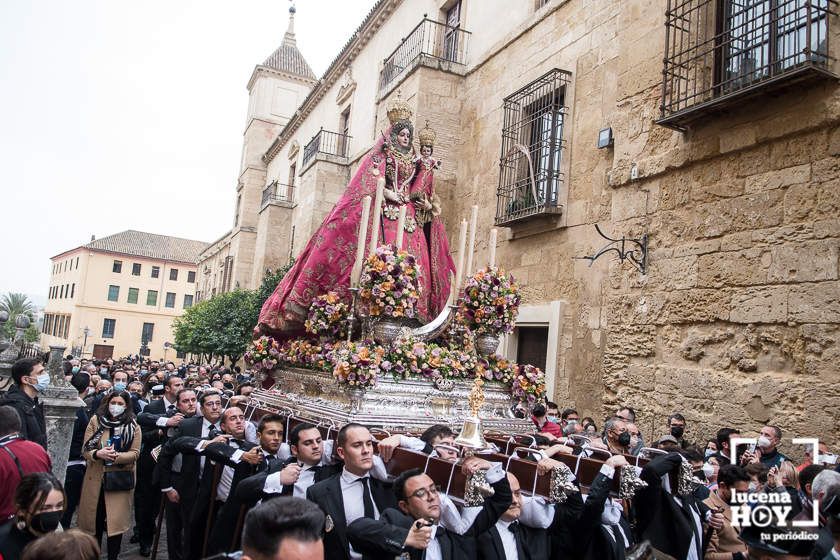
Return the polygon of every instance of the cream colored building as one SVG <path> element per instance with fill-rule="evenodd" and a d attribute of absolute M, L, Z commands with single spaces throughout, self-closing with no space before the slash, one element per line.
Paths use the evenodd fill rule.
<path fill-rule="evenodd" d="M 437 132 L 435 155 L 444 161 L 436 182 L 452 246 L 454 224 L 480 206 L 476 265 L 486 262 L 489 229 L 500 228 L 496 262 L 519 278 L 524 299 L 516 333 L 502 343 L 507 356 L 545 365 L 552 399 L 599 419 L 622 403 L 636 407 L 646 437 L 662 435 L 668 413 L 682 411 L 691 426 L 705 426 L 709 433 L 688 433 L 696 440 L 727 424 L 755 430 L 766 421 L 778 424 L 788 434 L 829 436 L 824 429 L 840 424 L 836 403 L 828 399 L 840 382 L 840 220 L 840 94 L 837 83 L 838 20 L 820 0 L 753 0 L 748 8 L 738 0 L 378 0 L 318 82 L 301 80 L 296 106 L 290 95 L 274 110 L 272 88 L 250 88 L 249 123 L 272 123 L 259 129 L 247 128 L 236 220 L 240 225 L 204 253 L 200 269 L 210 280 L 204 290 L 256 287 L 265 269 L 279 266 L 301 250 L 340 194 L 360 158 L 386 126 L 385 107 L 398 91 L 413 109 L 419 128 L 426 119 Z M 596 224 L 608 237 L 646 242 L 646 254 L 630 240 L 624 245 L 644 267 L 610 252 L 591 263 L 586 259 L 610 242 L 596 232 Z M 284 62 L 276 74 L 258 66 L 255 75 L 279 88 L 291 82 Z M 233 244 L 246 231 L 253 242 Z"/>
<path fill-rule="evenodd" d="M 52 257 L 48 301 L 45 307 L 40 345 L 44 347 L 54 344 L 63 344 L 77 355 L 96 358 L 119 357 L 140 353 L 142 341 L 146 339 L 150 357 L 155 359 L 176 357 L 176 351 L 164 345 L 173 342 L 172 321 L 195 303 L 196 263 L 199 253 L 209 245 L 204 242 L 129 230 L 102 238 Z"/>

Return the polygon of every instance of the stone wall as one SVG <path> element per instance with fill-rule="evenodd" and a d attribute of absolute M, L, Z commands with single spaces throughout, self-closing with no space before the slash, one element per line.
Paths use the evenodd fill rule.
<path fill-rule="evenodd" d="M 564 217 L 504 230 L 497 261 L 521 280 L 526 303 L 561 300 L 567 303 L 554 397 L 599 421 L 620 404 L 633 405 L 640 412 L 640 427 L 648 438 L 664 434 L 667 414 L 678 410 L 688 418 L 688 436 L 699 441 L 727 424 L 756 432 L 765 422 L 779 424 L 786 436 L 818 436 L 837 446 L 840 403 L 840 268 L 840 175 L 840 100 L 835 82 L 793 87 L 775 97 L 749 100 L 729 113 L 713 115 L 685 134 L 655 125 L 661 92 L 665 0 L 632 0 L 616 4 L 593 1 L 568 1 L 466 76 L 462 93 L 465 142 L 457 147 L 456 191 L 446 215 L 466 217 L 472 204 L 480 204 L 480 239 L 485 239 L 494 219 L 503 98 L 554 67 L 573 72 L 566 101 L 569 106 L 563 156 L 569 165 Z M 650 266 L 646 276 L 606 255 L 591 266 L 574 258 L 592 254 L 605 243 L 593 230 L 596 222 L 612 237 L 650 235 Z M 595 148 L 599 128 L 612 126 L 616 146 L 605 150 Z M 480 242 L 478 263 L 485 257 L 486 243 Z M 634 166 L 639 179 L 629 179 Z"/>

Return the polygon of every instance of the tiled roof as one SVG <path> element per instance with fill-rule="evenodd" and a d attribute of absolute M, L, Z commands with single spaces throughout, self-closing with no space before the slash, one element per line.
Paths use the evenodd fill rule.
<path fill-rule="evenodd" d="M 264 61 L 262 65 L 279 71 L 303 77 L 311 80 L 315 80 L 316 76 L 298 49 L 296 43 L 294 28 L 294 8 L 290 8 L 290 12 L 289 25 L 284 37 L 282 44 Z"/>
<path fill-rule="evenodd" d="M 163 260 L 193 263 L 197 263 L 199 255 L 209 244 L 205 242 L 131 230 L 127 230 L 119 233 L 95 240 L 86 245 L 86 248 Z"/>

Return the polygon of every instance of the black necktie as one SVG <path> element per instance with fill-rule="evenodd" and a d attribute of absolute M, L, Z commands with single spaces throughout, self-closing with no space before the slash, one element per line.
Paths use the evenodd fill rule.
<path fill-rule="evenodd" d="M 523 543 L 522 536 L 520 530 L 519 521 L 515 521 L 510 524 L 508 528 L 513 534 L 515 540 L 517 553 L 519 560 L 528 560 L 528 556 Z"/>
<path fill-rule="evenodd" d="M 170 404 L 167 408 L 167 413 L 171 415 L 174 414 L 175 409 L 175 405 L 174 404 Z"/>
<path fill-rule="evenodd" d="M 369 477 L 364 477 L 359 479 L 363 486 L 363 497 L 364 517 L 372 519 L 376 519 L 374 506 L 371 497 L 369 489 Z"/>

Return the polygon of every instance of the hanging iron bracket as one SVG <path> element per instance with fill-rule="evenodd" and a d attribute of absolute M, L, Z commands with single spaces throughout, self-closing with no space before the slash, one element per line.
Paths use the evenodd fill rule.
<path fill-rule="evenodd" d="M 628 261 L 643 274 L 646 274 L 647 266 L 648 244 L 648 235 L 644 234 L 640 239 L 622 237 L 621 239 L 614 239 L 604 234 L 597 223 L 595 228 L 599 235 L 610 242 L 604 246 L 593 256 L 585 256 L 576 258 L 589 260 L 591 265 L 601 256 L 609 252 L 615 252 L 622 263 L 626 260 Z"/>

